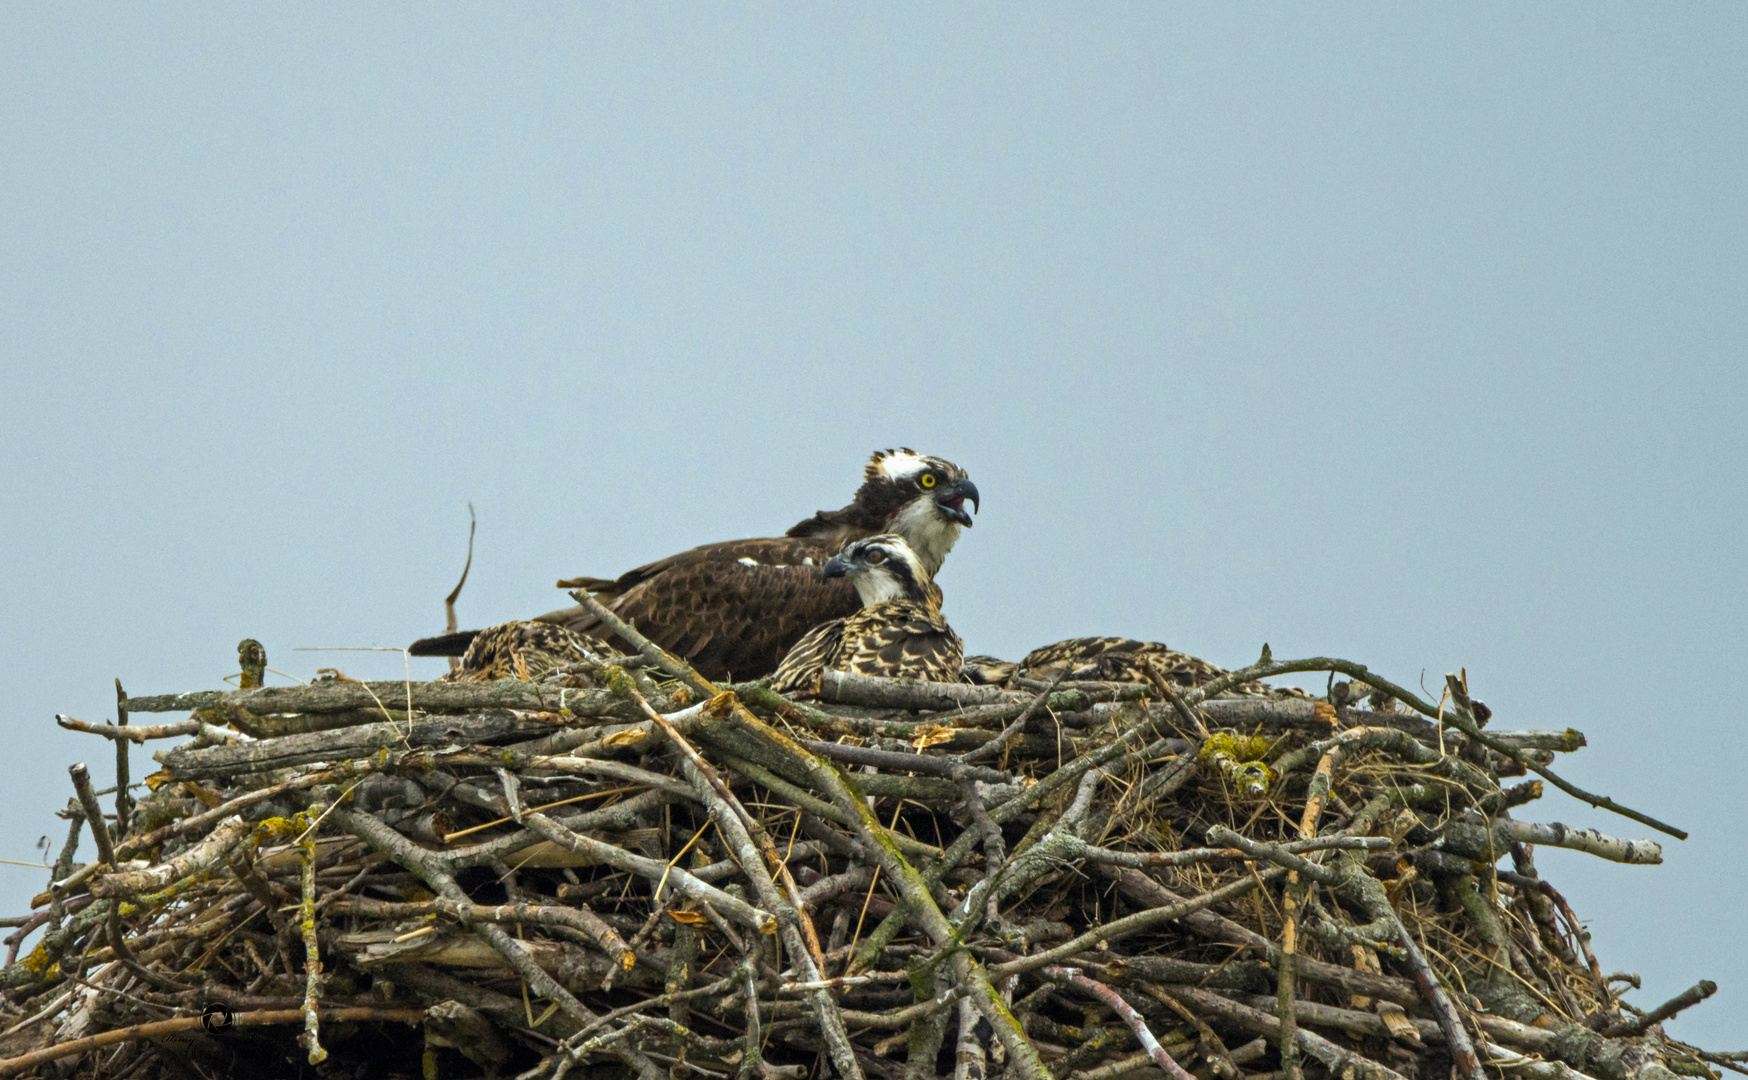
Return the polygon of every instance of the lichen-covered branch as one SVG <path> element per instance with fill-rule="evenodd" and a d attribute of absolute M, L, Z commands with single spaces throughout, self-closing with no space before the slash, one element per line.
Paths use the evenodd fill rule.
<path fill-rule="evenodd" d="M 126 871 L 95 877 L 90 886 L 91 895 L 102 898 L 135 895 L 165 888 L 176 882 L 219 866 L 231 850 L 249 834 L 250 826 L 240 817 L 234 816 L 224 820 L 208 835 L 169 861 L 143 870 Z"/>
<path fill-rule="evenodd" d="M 406 706 L 410 698 L 412 708 L 429 712 L 462 713 L 500 709 L 550 711 L 559 708 L 560 690 L 510 679 L 484 683 L 440 682 L 318 682 L 311 685 L 125 698 L 123 705 L 131 713 L 156 713 L 238 708 L 256 715 L 273 714 L 380 710 L 382 705 Z M 578 716 L 631 716 L 634 710 L 628 701 L 606 690 L 563 690 L 564 705 Z"/>
<path fill-rule="evenodd" d="M 316 885 L 315 878 L 316 850 L 316 829 L 325 808 L 321 803 L 312 803 L 307 810 L 309 824 L 301 841 L 303 852 L 301 905 L 299 911 L 299 920 L 305 952 L 305 992 L 302 1006 L 304 1031 L 301 1041 L 307 1051 L 309 1065 L 320 1065 L 329 1055 L 320 1043 L 318 1002 L 324 983 L 315 916 Z"/>

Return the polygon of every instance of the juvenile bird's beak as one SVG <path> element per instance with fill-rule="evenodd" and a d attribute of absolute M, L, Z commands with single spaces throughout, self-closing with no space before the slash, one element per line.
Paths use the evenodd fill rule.
<path fill-rule="evenodd" d="M 967 479 L 942 492 L 936 499 L 937 505 L 946 512 L 949 517 L 965 527 L 970 527 L 973 523 L 972 514 L 964 510 L 964 503 L 968 498 L 975 509 L 980 509 L 979 494 L 977 487 L 971 480 Z"/>
<path fill-rule="evenodd" d="M 826 562 L 824 569 L 824 577 L 828 579 L 847 576 L 848 568 L 841 555 L 835 555 Z"/>

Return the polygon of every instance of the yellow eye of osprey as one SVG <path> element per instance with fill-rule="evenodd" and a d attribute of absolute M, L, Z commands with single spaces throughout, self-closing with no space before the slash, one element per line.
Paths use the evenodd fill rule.
<path fill-rule="evenodd" d="M 924 472 L 919 479 L 920 486 L 925 489 L 932 488 L 937 482 L 934 473 Z"/>
<path fill-rule="evenodd" d="M 867 555 L 867 562 L 872 565 L 878 565 L 886 562 L 886 554 L 876 548 Z"/>

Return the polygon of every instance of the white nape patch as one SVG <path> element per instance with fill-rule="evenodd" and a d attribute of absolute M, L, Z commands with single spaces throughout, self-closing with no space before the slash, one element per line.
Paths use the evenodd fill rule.
<path fill-rule="evenodd" d="M 962 527 L 955 521 L 946 518 L 944 511 L 925 493 L 908 502 L 889 523 L 887 531 L 901 535 L 917 555 L 931 578 L 937 574 L 946 556 L 956 542 Z"/>
<path fill-rule="evenodd" d="M 928 467 L 926 460 L 913 452 L 901 450 L 881 458 L 878 466 L 882 476 L 888 479 L 905 479 L 916 475 Z"/>

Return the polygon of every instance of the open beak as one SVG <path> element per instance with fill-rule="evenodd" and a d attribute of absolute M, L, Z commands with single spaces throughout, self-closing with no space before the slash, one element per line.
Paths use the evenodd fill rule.
<path fill-rule="evenodd" d="M 841 555 L 833 555 L 824 566 L 824 577 L 828 579 L 847 576 L 847 567 Z"/>
<path fill-rule="evenodd" d="M 941 493 L 936 500 L 937 505 L 951 518 L 963 526 L 968 527 L 973 525 L 972 514 L 964 509 L 964 504 L 968 499 L 972 504 L 974 509 L 980 509 L 979 494 L 977 486 L 967 478 Z"/>

